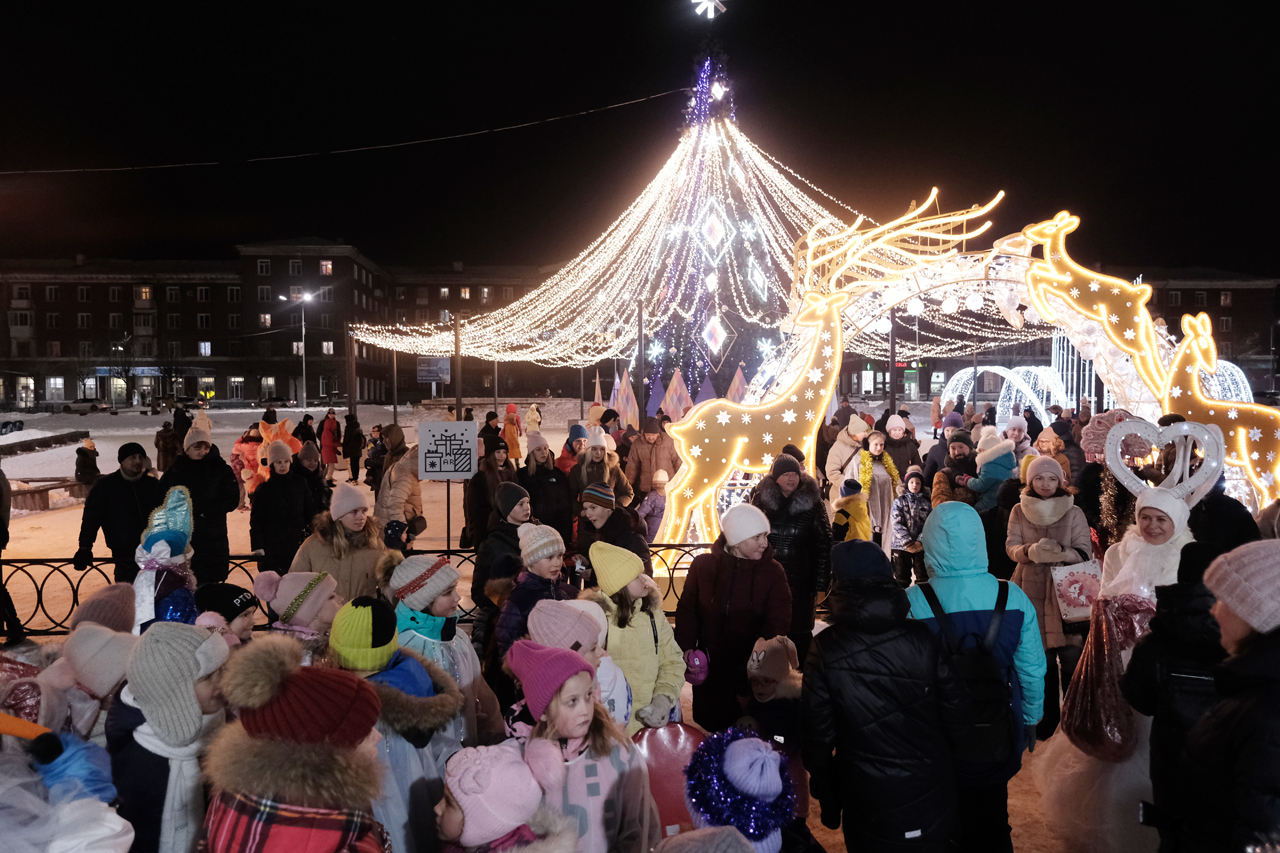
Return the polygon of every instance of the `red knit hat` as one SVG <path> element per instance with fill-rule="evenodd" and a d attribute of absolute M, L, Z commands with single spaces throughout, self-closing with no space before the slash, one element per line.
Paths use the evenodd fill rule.
<path fill-rule="evenodd" d="M 361 743 L 377 722 L 381 709 L 380 698 L 369 683 L 346 671 L 328 667 L 302 666 L 304 649 L 296 639 L 280 635 L 267 635 L 248 644 L 227 662 L 222 684 L 223 693 L 229 703 L 240 710 L 240 722 L 251 737 L 273 738 L 302 743 L 327 743 L 337 746 L 349 747 Z"/>
<path fill-rule="evenodd" d="M 507 655 L 507 660 L 523 688 L 528 707 L 534 718 L 540 720 L 550 702 L 567 680 L 580 672 L 587 672 L 593 679 L 595 675 L 594 667 L 576 652 L 564 649 L 546 647 L 528 640 L 520 640 L 513 644 Z"/>

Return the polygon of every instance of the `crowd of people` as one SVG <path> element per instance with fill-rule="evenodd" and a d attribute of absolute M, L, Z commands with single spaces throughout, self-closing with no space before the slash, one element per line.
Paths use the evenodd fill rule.
<path fill-rule="evenodd" d="M 414 453 L 398 425 L 376 430 L 377 459 L 352 416 L 284 437 L 265 419 L 244 433 L 239 478 L 196 422 L 157 480 L 141 445 L 121 446 L 118 471 L 97 480 L 86 504 L 77 561 L 87 566 L 100 529 L 116 561 L 116 582 L 78 604 L 66 639 L 28 658 L 0 657 L 0 727 L 17 738 L 0 751 L 0 824 L 13 822 L 15 850 L 45 850 L 74 821 L 81 849 L 152 851 L 607 851 L 694 850 L 821 851 L 807 824 L 811 810 L 853 850 L 1012 851 L 1008 785 L 1031 751 L 1046 822 L 1071 851 L 1238 851 L 1280 840 L 1280 543 L 1216 482 L 1185 500 L 1169 488 L 1204 458 L 1172 446 L 1139 472 L 1148 484 L 1131 495 L 1095 449 L 1099 427 L 1087 410 L 1013 416 L 1003 430 L 960 400 L 931 412 L 939 442 L 925 455 L 906 411 L 865 418 L 844 401 L 820 436 L 814 465 L 789 444 L 744 499 L 722 512 L 719 538 L 689 563 L 671 621 L 650 558 L 679 457 L 660 417 L 628 431 L 602 406 L 555 451 L 542 435 L 538 410 L 485 418 L 481 469 L 468 484 L 465 526 L 475 552 L 470 633 L 460 624 L 463 571 L 446 557 L 412 552 L 424 521 Z M 226 518 L 241 502 L 244 483 L 259 568 L 251 590 L 228 583 Z M 376 481 L 374 497 L 331 476 L 353 433 Z M 672 760 L 684 768 L 674 793 L 663 786 Z M 680 706 L 686 683 L 693 688 L 690 720 Z"/>

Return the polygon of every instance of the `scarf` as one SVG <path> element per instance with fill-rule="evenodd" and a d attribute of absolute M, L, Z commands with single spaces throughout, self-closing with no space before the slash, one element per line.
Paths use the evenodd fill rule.
<path fill-rule="evenodd" d="M 870 495 L 873 475 L 873 464 L 878 462 L 882 464 L 890 479 L 892 497 L 897 497 L 900 478 L 891 456 L 883 452 L 877 456 L 873 456 L 869 451 L 864 450 L 861 454 L 861 465 L 859 479 L 863 492 Z"/>
<path fill-rule="evenodd" d="M 160 838 L 160 849 L 180 853 L 193 850 L 205 818 L 205 806 L 201 784 L 198 754 L 202 748 L 225 722 L 225 714 L 220 711 L 212 714 L 204 715 L 200 733 L 189 745 L 173 746 L 163 742 L 149 723 L 144 722 L 133 733 L 134 740 L 146 750 L 168 759 L 169 768 Z M 138 707 L 127 685 L 121 692 L 121 700 L 131 707 Z"/>
<path fill-rule="evenodd" d="M 1138 527 L 1134 524 L 1117 546 L 1123 556 L 1123 563 L 1116 576 L 1106 583 L 1099 594 L 1099 598 L 1113 598 L 1127 594 L 1136 595 L 1154 602 L 1156 587 L 1176 583 L 1182 546 L 1195 540 L 1189 529 L 1184 526 L 1166 542 L 1160 545 L 1150 545 L 1141 536 Z"/>
<path fill-rule="evenodd" d="M 415 632 L 429 639 L 441 642 L 450 642 L 456 634 L 457 614 L 446 617 L 436 617 L 424 612 L 414 610 L 402 602 L 396 605 L 397 633 Z"/>

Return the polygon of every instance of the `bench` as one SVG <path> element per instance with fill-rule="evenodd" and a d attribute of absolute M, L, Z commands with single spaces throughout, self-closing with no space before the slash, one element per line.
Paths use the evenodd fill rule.
<path fill-rule="evenodd" d="M 14 488 L 11 492 L 11 505 L 13 509 L 38 511 L 50 509 L 50 492 L 64 488 L 72 498 L 85 499 L 92 485 L 78 482 L 72 478 L 20 478 L 13 481 L 26 484 L 30 488 Z"/>

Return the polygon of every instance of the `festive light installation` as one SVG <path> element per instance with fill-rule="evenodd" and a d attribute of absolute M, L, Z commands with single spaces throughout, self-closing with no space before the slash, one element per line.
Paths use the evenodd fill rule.
<path fill-rule="evenodd" d="M 989 222 L 969 231 L 969 222 L 986 214 L 999 200 L 958 213 L 921 216 L 938 192 L 934 189 L 928 203 L 882 226 L 866 228 L 862 216 L 851 226 L 832 235 L 824 223 L 818 223 L 795 245 L 795 295 L 799 304 L 790 340 L 806 340 L 808 349 L 788 366 L 789 382 L 765 403 L 734 403 L 722 398 L 695 405 L 670 431 L 683 465 L 668 486 L 668 504 L 659 541 L 684 542 L 692 523 L 699 541 L 714 541 L 719 535 L 718 489 L 740 473 L 757 474 L 767 472 L 777 453 L 787 444 L 797 445 L 813 468 L 816 433 L 831 402 L 842 360 L 845 306 L 879 298 L 890 284 L 912 278 L 926 267 L 957 256 L 957 246 L 989 229 Z M 877 321 L 880 311 L 855 314 L 857 327 Z M 896 295 L 903 301 L 913 295 L 904 290 Z"/>
<path fill-rule="evenodd" d="M 707 59 L 699 68 L 685 129 L 675 151 L 645 190 L 595 242 L 533 292 L 510 305 L 461 321 L 462 354 L 488 360 L 533 362 L 541 365 L 583 367 L 611 358 L 631 359 L 636 353 L 639 308 L 643 303 L 646 350 L 655 337 L 663 342 L 645 377 L 655 390 L 679 367 L 690 387 L 699 387 L 706 375 L 727 360 L 746 362 L 749 375 L 762 358 L 754 343 L 758 335 L 779 338 L 777 330 L 790 313 L 782 279 L 792 262 L 791 251 L 797 238 L 822 222 L 822 233 L 834 233 L 846 227 L 737 130 L 731 84 L 716 59 Z M 352 331 L 358 341 L 416 354 L 442 356 L 454 353 L 453 325 L 357 326 Z M 717 384 L 722 392 L 731 378 L 725 374 Z"/>

